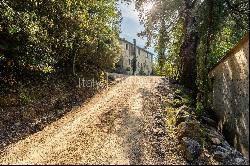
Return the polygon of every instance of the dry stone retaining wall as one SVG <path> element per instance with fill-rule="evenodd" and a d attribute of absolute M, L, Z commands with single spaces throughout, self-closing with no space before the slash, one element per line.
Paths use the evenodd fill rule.
<path fill-rule="evenodd" d="M 244 156 L 248 158 L 249 152 L 249 35 L 247 34 L 214 68 L 210 71 L 209 75 L 212 80 L 213 90 L 213 107 L 216 113 L 216 115 L 219 121 L 218 127 L 223 133 L 229 142 L 241 152 Z"/>

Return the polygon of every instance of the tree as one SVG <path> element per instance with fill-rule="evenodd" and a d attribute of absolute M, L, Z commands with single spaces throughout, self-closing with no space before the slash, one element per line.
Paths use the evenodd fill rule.
<path fill-rule="evenodd" d="M 234 46 L 239 39 L 249 30 L 248 26 L 249 2 L 244 0 L 171 0 L 167 1 L 161 0 L 135 0 L 137 8 L 140 12 L 140 18 L 142 23 L 144 24 L 145 30 L 138 35 L 142 36 L 146 36 L 148 40 L 147 45 L 154 42 L 160 60 L 162 55 L 162 50 L 167 49 L 167 57 L 162 68 L 159 63 L 155 66 L 157 73 L 172 76 L 171 69 L 177 69 L 176 76 L 182 84 L 198 92 L 197 99 L 197 105 L 200 106 L 208 107 L 208 101 L 209 83 L 208 74 L 209 70 L 225 53 L 227 51 Z M 155 5 L 150 11 L 144 11 L 143 6 L 151 2 Z M 168 36 L 168 38 L 163 38 L 162 20 L 164 20 L 165 24 L 164 36 Z"/>
<path fill-rule="evenodd" d="M 159 65 L 162 66 L 165 52 L 169 38 L 168 40 L 167 34 L 174 30 L 175 24 L 182 22 L 183 24 L 182 28 L 184 29 L 182 31 L 184 38 L 180 47 L 179 55 L 181 60 L 179 70 L 180 75 L 179 82 L 192 89 L 196 89 L 195 83 L 196 79 L 196 52 L 198 44 L 199 38 L 197 30 L 196 18 L 196 14 L 201 2 L 197 0 L 172 0 L 168 1 L 160 0 L 153 1 L 149 0 L 137 0 L 136 3 L 137 8 L 141 13 L 140 17 L 143 24 L 144 24 L 145 30 L 138 35 L 142 36 L 146 36 L 148 40 L 147 46 L 152 42 L 157 45 L 156 50 L 158 53 Z M 150 2 L 154 3 L 154 7 L 152 10 L 148 11 L 143 10 L 143 6 Z"/>
<path fill-rule="evenodd" d="M 119 32 L 120 14 L 116 7 L 116 0 L 84 1 L 86 0 L 29 0 L 25 1 L 15 0 L 2 0 L 0 3 L 0 45 L 1 81 L 8 83 L 10 79 L 15 80 L 23 77 L 25 72 L 31 74 L 37 72 L 41 74 L 54 72 L 61 73 L 73 73 L 78 76 L 89 74 L 99 77 L 103 71 L 111 69 L 114 65 L 116 57 L 119 53 Z"/>
<path fill-rule="evenodd" d="M 227 51 L 234 46 L 243 35 L 247 32 L 248 28 L 248 16 L 243 12 L 237 13 L 237 17 L 230 6 L 228 6 L 228 0 L 204 0 L 198 12 L 198 21 L 199 23 L 198 30 L 200 38 L 198 52 L 198 74 L 197 85 L 200 93 L 198 98 L 205 108 L 209 107 L 208 103 L 209 99 L 208 97 L 209 89 L 209 83 L 208 74 L 209 70 L 225 53 Z M 249 2 L 243 1 L 231 1 L 234 5 L 240 7 L 239 11 L 246 11 L 246 5 L 235 5 L 238 4 L 245 4 Z M 239 15 L 242 18 L 239 24 L 237 24 Z"/>
<path fill-rule="evenodd" d="M 167 42 L 166 41 L 168 37 L 166 33 L 165 21 L 163 17 L 160 21 L 160 28 L 157 41 L 157 45 L 155 49 L 158 54 L 158 61 L 161 72 L 163 69 L 166 58 L 166 46 Z"/>
<path fill-rule="evenodd" d="M 197 0 L 193 0 L 193 1 L 189 0 L 185 0 L 184 3 L 184 10 L 183 14 L 184 20 L 184 24 L 183 28 L 184 34 L 184 40 L 181 46 L 180 55 L 181 59 L 180 78 L 180 83 L 191 89 L 192 89 L 196 90 L 196 86 L 195 83 L 197 75 L 196 71 L 196 60 L 197 48 L 199 40 L 199 38 L 197 30 L 196 14 L 198 6 Z"/>

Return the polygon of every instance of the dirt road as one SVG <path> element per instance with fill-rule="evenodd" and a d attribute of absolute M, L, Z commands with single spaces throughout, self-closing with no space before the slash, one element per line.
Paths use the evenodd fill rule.
<path fill-rule="evenodd" d="M 164 93 L 167 93 L 167 84 L 162 77 L 141 77 L 131 76 L 110 88 L 95 96 L 77 110 L 69 113 L 59 120 L 51 124 L 41 131 L 8 147 L 4 153 L 0 155 L 0 164 L 186 164 L 184 159 L 179 155 L 175 140 L 169 135 L 165 125 L 166 114 L 163 105 L 163 97 L 159 89 L 164 86 L 166 90 Z"/>

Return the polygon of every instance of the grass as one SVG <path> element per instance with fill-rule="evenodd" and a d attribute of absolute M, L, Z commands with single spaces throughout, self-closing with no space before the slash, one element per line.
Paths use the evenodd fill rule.
<path fill-rule="evenodd" d="M 207 132 L 205 127 L 201 126 L 199 127 L 200 137 L 200 144 L 201 144 L 203 149 L 207 148 L 209 146 L 206 140 L 206 134 Z"/>
<path fill-rule="evenodd" d="M 176 95 L 182 96 L 183 95 L 183 91 L 179 89 L 178 88 L 175 92 L 175 96 Z"/>
<path fill-rule="evenodd" d="M 183 105 L 184 104 L 182 100 L 178 99 L 174 99 L 172 102 L 172 106 L 176 108 L 177 108 Z"/>
<path fill-rule="evenodd" d="M 195 104 L 195 102 L 192 96 L 190 95 L 192 94 L 187 94 L 182 91 L 179 89 L 177 89 L 174 94 L 175 94 L 175 99 L 167 102 L 170 103 L 172 107 L 177 108 L 183 105 L 190 106 L 188 107 L 193 107 Z"/>

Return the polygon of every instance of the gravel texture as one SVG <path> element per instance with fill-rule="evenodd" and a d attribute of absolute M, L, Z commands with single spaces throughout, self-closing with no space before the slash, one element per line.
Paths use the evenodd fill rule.
<path fill-rule="evenodd" d="M 47 126 L 43 130 L 7 147 L 5 151 L 0 154 L 0 164 L 158 164 L 187 164 L 185 160 L 179 155 L 179 151 L 175 137 L 169 131 L 165 124 L 166 118 L 163 96 L 168 93 L 167 89 L 168 83 L 161 77 L 143 77 L 131 76 L 123 80 L 119 83 L 96 95 L 83 105 L 76 110 L 68 113 L 59 120 Z"/>

